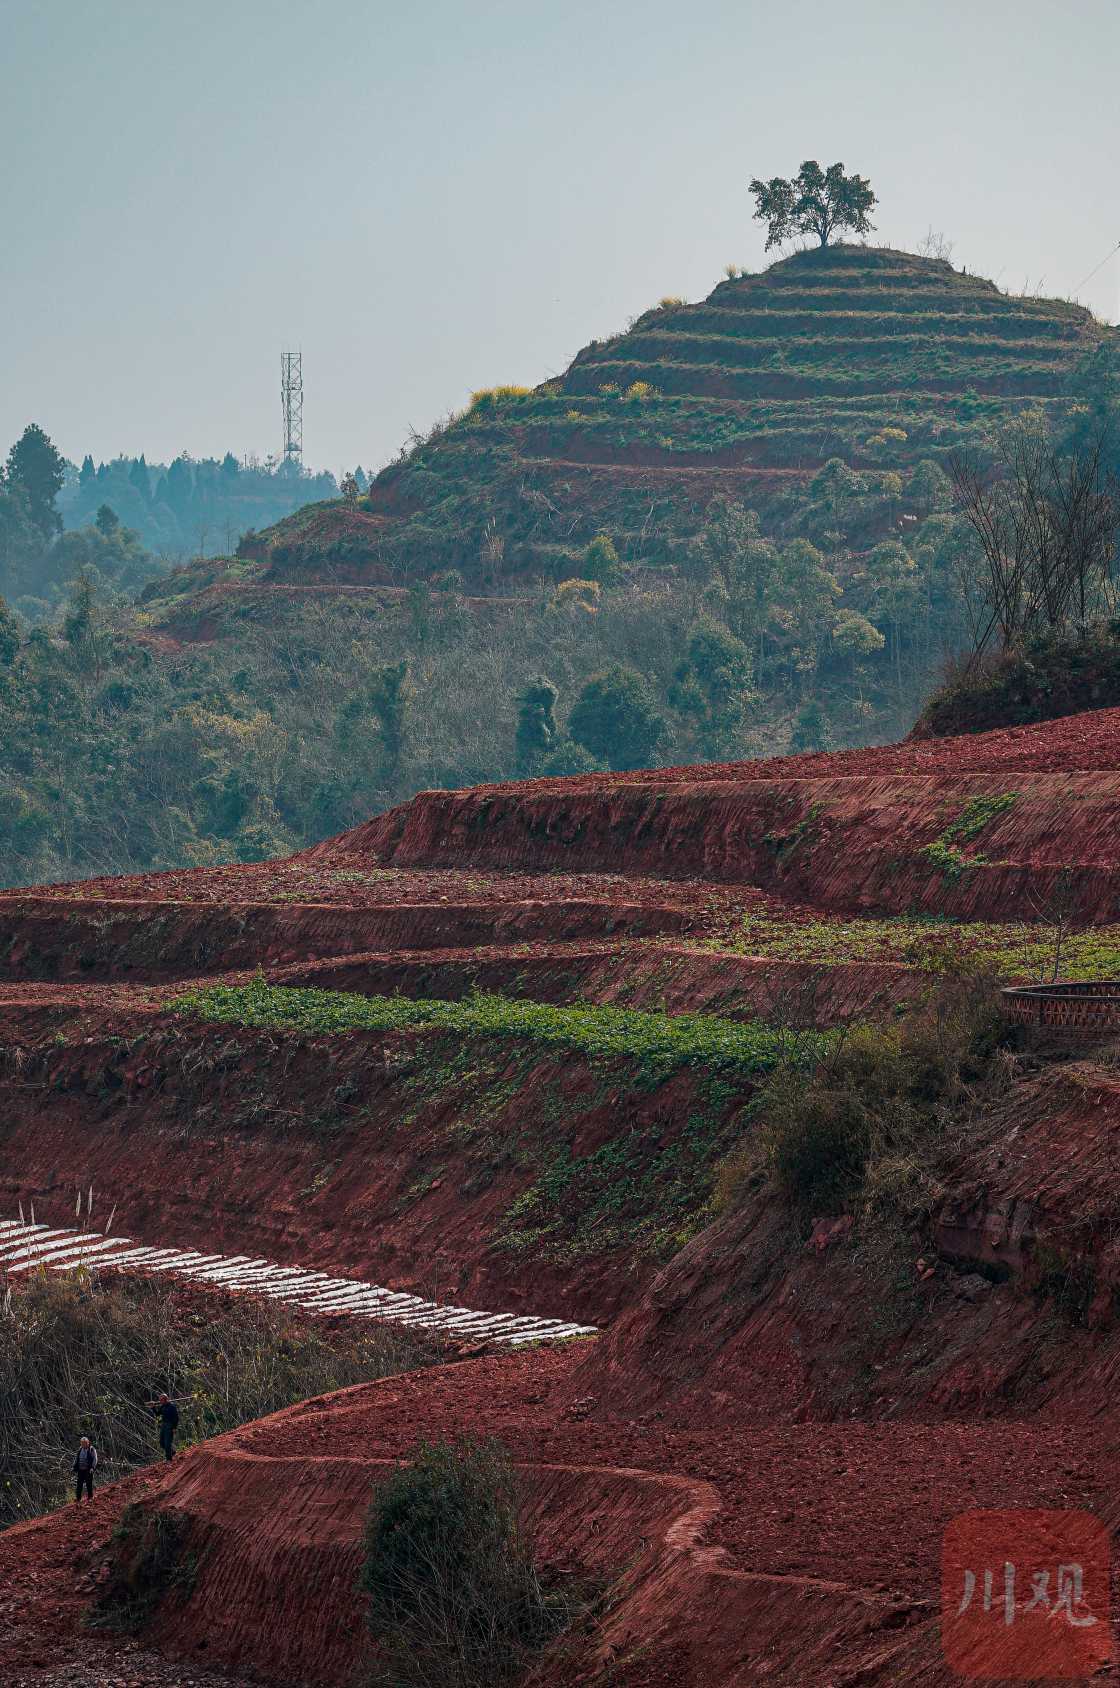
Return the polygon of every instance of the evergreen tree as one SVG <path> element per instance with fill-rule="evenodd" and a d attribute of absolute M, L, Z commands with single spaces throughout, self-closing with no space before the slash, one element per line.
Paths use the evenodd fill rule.
<path fill-rule="evenodd" d="M 642 674 L 621 664 L 613 664 L 589 678 L 582 688 L 569 720 L 570 735 L 594 756 L 603 759 L 616 771 L 646 767 L 655 746 L 664 733 L 665 725 L 647 681 Z"/>
<path fill-rule="evenodd" d="M 545 677 L 538 675 L 530 678 L 521 697 L 515 740 L 518 773 L 528 776 L 535 772 L 543 758 L 552 747 L 556 736 L 556 725 L 553 712 L 558 695 L 557 689 Z"/>
<path fill-rule="evenodd" d="M 186 505 L 190 500 L 193 490 L 193 479 L 189 460 L 185 454 L 172 462 L 168 469 L 166 478 L 167 494 L 167 502 L 177 508 Z"/>
<path fill-rule="evenodd" d="M 65 461 L 43 430 L 37 424 L 29 424 L 19 441 L 11 447 L 7 461 L 7 478 L 9 485 L 21 486 L 27 496 L 31 519 L 44 537 L 48 539 L 63 529 L 63 520 L 55 508 L 55 499 L 65 480 Z"/>
<path fill-rule="evenodd" d="M 136 488 L 142 499 L 147 503 L 151 501 L 151 490 L 149 476 L 143 453 L 140 458 L 134 461 L 130 470 L 128 479 L 131 485 Z"/>

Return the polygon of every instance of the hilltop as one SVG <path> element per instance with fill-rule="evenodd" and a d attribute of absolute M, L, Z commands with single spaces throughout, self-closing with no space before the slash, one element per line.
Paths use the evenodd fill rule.
<path fill-rule="evenodd" d="M 1096 351 L 1116 338 L 1083 307 L 1052 299 L 1013 296 L 942 261 L 871 247 L 842 245 L 798 253 L 757 274 L 731 275 L 698 304 L 666 298 L 617 335 L 582 349 L 562 376 L 532 390 L 499 387 L 476 395 L 467 413 L 442 426 L 380 473 L 369 489 L 368 524 L 325 520 L 326 511 L 299 511 L 251 543 L 250 555 L 270 555 L 284 572 L 335 565 L 425 574 L 451 568 L 493 590 L 505 576 L 573 573 L 580 549 L 593 533 L 605 528 L 626 560 L 654 565 L 673 560 L 717 491 L 758 507 L 765 527 L 790 520 L 792 498 L 829 459 L 838 457 L 854 470 L 907 476 L 921 459 L 942 462 L 953 448 L 981 446 L 991 430 L 1026 409 L 1064 417 Z M 870 512 L 869 529 L 882 531 L 906 505 L 899 488 L 887 509 Z"/>
<path fill-rule="evenodd" d="M 1061 436 L 1106 396 L 1117 336 L 1076 305 L 1009 295 L 940 261 L 845 245 L 796 255 L 759 274 L 728 277 L 699 305 L 665 300 L 620 335 L 582 350 L 562 377 L 532 391 L 494 387 L 380 473 L 367 496 L 311 504 L 240 544 L 236 557 L 201 558 L 143 586 L 138 604 L 75 595 L 61 626 L 6 630 L 2 671 L 10 726 L 0 788 L 0 882 L 10 884 L 286 855 L 384 811 L 426 788 L 462 788 L 533 773 L 741 760 L 752 755 L 854 748 L 902 738 L 916 723 L 967 623 L 958 568 L 970 540 L 941 466 L 955 446 L 984 452 L 1002 422 L 1040 411 Z M 952 732 L 1115 702 L 1111 656 L 1071 652 L 1068 679 L 999 673 L 1010 699 L 957 700 L 920 729 Z M 653 739 L 613 743 L 573 734 L 581 694 L 615 664 L 628 669 Z M 535 751 L 517 738 L 527 688 L 555 701 Z M 585 551 L 603 533 L 618 551 L 611 580 L 582 583 Z"/>

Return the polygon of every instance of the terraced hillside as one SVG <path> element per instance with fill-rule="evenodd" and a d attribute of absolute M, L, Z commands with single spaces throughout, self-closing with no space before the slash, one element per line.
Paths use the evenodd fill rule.
<path fill-rule="evenodd" d="M 962 443 L 984 451 L 1001 421 L 1041 406 L 1062 436 L 1112 388 L 1120 337 L 1073 305 L 1009 296 L 946 265 L 880 249 L 840 247 L 779 262 L 760 275 L 729 278 L 696 306 L 663 302 L 617 338 L 582 350 L 562 377 L 533 391 L 495 387 L 380 474 L 369 496 L 312 505 L 241 543 L 237 557 L 201 558 L 144 588 L 140 605 L 104 607 L 53 644 L 27 639 L 6 669 L 11 726 L 0 794 L 0 884 L 287 855 L 429 790 L 650 760 L 683 766 L 801 750 L 857 747 L 904 737 L 940 684 L 944 653 L 968 635 L 959 566 L 971 543 L 940 464 Z M 588 737 L 577 711 L 584 688 L 613 663 L 640 674 L 656 746 Z M 1099 656 L 1079 647 L 1069 686 L 1016 682 L 1014 708 L 1021 720 L 1114 702 L 1110 633 Z M 556 693 L 552 723 L 519 740 L 522 707 L 541 676 Z M 608 534 L 626 566 L 579 585 L 589 540 Z"/>
<path fill-rule="evenodd" d="M 228 1296 L 289 1296 L 310 1320 L 356 1309 L 440 1333 L 444 1363 L 335 1392 L 205 1441 L 195 1398 L 180 1398 L 190 1449 L 0 1535 L 1 1682 L 207 1684 L 197 1665 L 286 1688 L 353 1683 L 366 1645 L 357 1582 L 370 1489 L 409 1459 L 418 1435 L 496 1435 L 526 1479 L 525 1529 L 546 1576 L 586 1578 L 607 1596 L 538 1663 L 540 1684 L 749 1688 L 761 1680 L 950 1688 L 941 1648 L 942 1529 L 966 1508 L 1117 1512 L 1116 1378 L 1120 1373 L 1120 1096 L 1114 1031 L 1046 1032 L 1004 1020 L 998 984 L 1055 970 L 1082 981 L 1120 973 L 1120 709 L 1005 731 L 808 757 L 432 792 L 288 860 L 146 873 L 0 894 L 0 1276 L 17 1315 L 28 1268 L 80 1272 L 90 1307 L 115 1272 L 167 1274 Z M 125 1598 L 151 1517 L 168 1522 L 171 1565 L 138 1611 Z M 1064 881 L 1076 907 L 1072 932 L 1054 906 Z"/>
<path fill-rule="evenodd" d="M 365 522 L 323 521 L 322 511 L 297 513 L 249 547 L 253 555 L 272 555 L 279 573 L 318 563 L 377 563 L 390 569 L 456 568 L 469 577 L 495 582 L 503 573 L 565 571 L 590 534 L 605 527 L 629 560 L 665 561 L 696 526 L 715 491 L 746 499 L 776 522 L 786 513 L 781 496 L 834 456 L 857 468 L 891 472 L 966 444 L 981 446 L 992 428 L 1024 408 L 1065 412 L 1094 352 L 1115 339 L 1086 309 L 1057 300 L 1005 295 L 990 281 L 959 273 L 947 263 L 889 250 L 843 245 L 799 253 L 758 274 L 729 276 L 701 303 L 665 300 L 616 337 L 584 347 L 561 378 L 532 390 L 500 388 L 477 395 L 470 409 L 384 470 L 371 489 Z"/>

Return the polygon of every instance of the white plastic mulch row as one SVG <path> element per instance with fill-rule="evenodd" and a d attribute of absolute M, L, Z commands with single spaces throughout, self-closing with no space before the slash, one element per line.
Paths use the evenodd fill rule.
<path fill-rule="evenodd" d="M 486 1313 L 450 1305 L 440 1306 L 416 1296 L 388 1291 L 375 1285 L 242 1256 L 207 1255 L 191 1250 L 139 1246 L 123 1237 L 109 1239 L 71 1229 L 51 1230 L 47 1225 L 0 1221 L 0 1273 L 17 1273 L 42 1267 L 62 1273 L 83 1266 L 130 1266 L 240 1290 L 250 1289 L 283 1303 L 314 1312 L 344 1312 L 379 1318 L 395 1324 L 444 1333 L 465 1339 L 489 1340 L 513 1345 L 594 1333 L 595 1328 L 570 1322 L 521 1315 Z"/>

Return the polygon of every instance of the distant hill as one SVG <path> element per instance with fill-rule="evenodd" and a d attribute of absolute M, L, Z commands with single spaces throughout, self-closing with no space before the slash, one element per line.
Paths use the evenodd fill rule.
<path fill-rule="evenodd" d="M 626 561 L 671 562 L 717 491 L 756 507 L 766 528 L 789 523 L 790 502 L 827 460 L 838 457 L 854 469 L 908 476 L 920 459 L 942 462 L 955 446 L 982 446 L 993 428 L 1025 408 L 1067 413 L 1099 348 L 1118 339 L 1084 308 L 1057 300 L 1005 295 L 992 282 L 956 271 L 947 262 L 862 246 L 840 245 L 798 253 L 760 273 L 727 278 L 700 304 L 665 299 L 619 335 L 581 350 L 562 377 L 531 390 L 500 387 L 477 395 L 468 411 L 402 455 L 371 484 L 368 510 L 388 521 L 349 525 L 341 548 L 322 511 L 297 513 L 257 540 L 255 556 L 277 546 L 289 572 L 345 557 L 350 570 L 372 565 L 383 579 L 455 568 L 468 580 L 500 590 L 503 576 L 570 573 L 589 536 L 607 530 Z"/>
<path fill-rule="evenodd" d="M 228 463 L 171 465 L 163 475 L 86 473 L 87 512 L 108 501 L 126 526 L 96 548 L 91 529 L 66 533 L 39 558 L 55 579 L 11 593 L 21 623 L 0 622 L 0 672 L 8 725 L 0 768 L 0 883 L 13 885 L 82 874 L 259 859 L 317 842 L 429 789 L 452 790 L 530 774 L 740 761 L 753 755 L 858 748 L 903 737 L 941 684 L 945 653 L 968 637 L 959 566 L 971 542 L 941 466 L 955 445 L 988 451 L 999 426 L 1022 411 L 1044 411 L 1062 435 L 1107 399 L 1120 337 L 1077 306 L 1009 296 L 942 263 L 856 246 L 801 253 L 756 276 L 734 276 L 696 306 L 665 300 L 617 337 L 582 350 L 562 377 L 531 391 L 495 387 L 399 457 L 362 497 L 314 501 L 263 528 L 250 512 L 259 474 Z M 922 731 L 949 733 L 1113 701 L 1113 667 L 1080 646 L 1053 669 L 999 673 L 982 698 L 954 690 L 924 720 Z M 153 580 L 129 530 L 166 510 L 191 543 L 180 566 L 168 547 Z M 589 542 L 605 532 L 606 573 L 578 584 Z M 229 558 L 225 522 L 258 526 Z"/>

